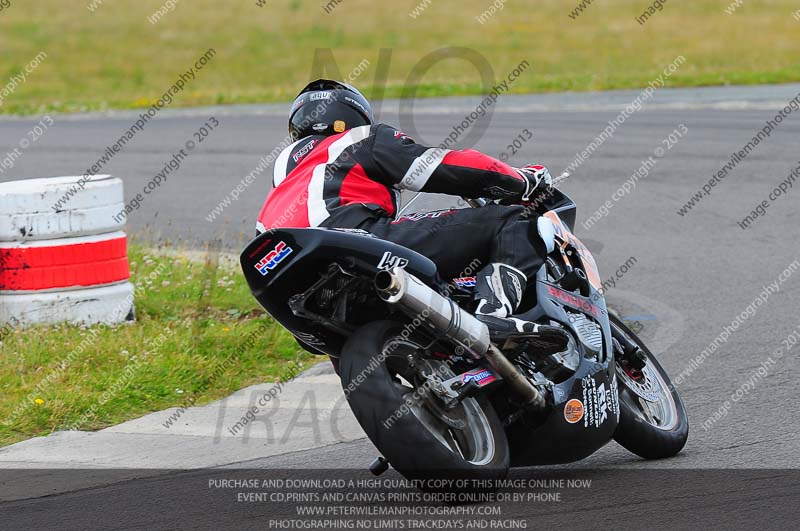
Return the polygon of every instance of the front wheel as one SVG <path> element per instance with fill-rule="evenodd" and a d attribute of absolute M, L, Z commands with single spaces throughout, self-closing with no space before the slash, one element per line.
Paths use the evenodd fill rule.
<path fill-rule="evenodd" d="M 675 456 L 683 449 L 688 437 L 688 417 L 683 403 L 662 366 L 640 338 L 634 333 L 616 316 L 610 315 L 612 334 L 615 338 L 626 337 L 645 353 L 645 365 L 640 369 L 635 369 L 623 361 L 619 356 L 615 357 L 619 396 L 620 410 L 619 423 L 614 435 L 614 440 L 631 452 L 647 459 L 657 459 Z"/>
<path fill-rule="evenodd" d="M 401 338 L 402 325 L 389 321 L 369 323 L 354 333 L 343 348 L 340 363 L 342 385 L 353 413 L 372 442 L 393 467 L 409 479 L 424 480 L 447 478 L 470 479 L 500 479 L 506 476 L 509 465 L 509 450 L 503 427 L 491 405 L 479 398 L 467 398 L 451 409 L 446 409 L 434 391 L 437 383 L 456 376 L 445 361 L 421 358 L 419 346 Z"/>

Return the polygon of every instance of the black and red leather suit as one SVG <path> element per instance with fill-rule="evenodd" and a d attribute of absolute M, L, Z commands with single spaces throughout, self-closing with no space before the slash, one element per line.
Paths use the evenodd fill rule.
<path fill-rule="evenodd" d="M 417 144 L 408 136 L 385 123 L 358 127 L 330 136 L 308 136 L 287 147 L 277 158 L 274 167 L 273 187 L 259 215 L 257 227 L 260 232 L 283 227 L 307 228 L 318 227 L 363 229 L 381 238 L 415 250 L 431 259 L 444 279 L 462 276 L 465 269 L 477 259 L 483 264 L 498 262 L 514 266 L 530 278 L 541 265 L 546 250 L 523 206 L 504 206 L 492 204 L 478 209 L 465 208 L 402 216 L 396 219 L 400 190 L 440 193 L 471 198 L 511 199 L 520 197 L 526 191 L 526 179 L 515 169 L 503 162 L 474 150 L 450 150 Z"/>

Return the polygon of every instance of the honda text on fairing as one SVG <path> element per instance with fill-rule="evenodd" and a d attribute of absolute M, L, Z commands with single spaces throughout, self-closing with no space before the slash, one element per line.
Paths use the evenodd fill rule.
<path fill-rule="evenodd" d="M 455 278 L 442 278 L 433 262 L 419 253 L 356 229 L 291 228 L 267 230 L 250 243 L 240 257 L 249 288 L 261 305 L 311 353 L 331 356 L 354 416 L 382 455 L 370 468 L 379 474 L 390 464 L 407 478 L 424 479 L 447 477 L 489 479 L 505 477 L 509 467 L 571 462 L 588 457 L 613 439 L 630 451 L 649 460 L 673 456 L 683 448 L 689 431 L 685 408 L 663 368 L 639 338 L 607 309 L 592 253 L 572 234 L 576 212 L 575 203 L 555 188 L 536 207 L 539 233 L 547 247 L 546 260 L 526 289 L 516 317 L 535 324 L 535 328 L 493 340 L 486 325 L 476 318 L 475 279 L 467 272 Z M 486 200 L 468 200 L 474 208 L 484 207 Z"/>

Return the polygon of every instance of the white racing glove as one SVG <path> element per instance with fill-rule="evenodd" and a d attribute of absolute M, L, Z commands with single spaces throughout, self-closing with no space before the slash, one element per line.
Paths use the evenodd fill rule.
<path fill-rule="evenodd" d="M 519 168 L 515 168 L 519 175 L 525 179 L 526 183 L 526 189 L 521 198 L 523 202 L 529 201 L 535 192 L 540 191 L 548 192 L 552 190 L 553 184 L 553 180 L 547 168 L 542 165 L 532 164 Z"/>

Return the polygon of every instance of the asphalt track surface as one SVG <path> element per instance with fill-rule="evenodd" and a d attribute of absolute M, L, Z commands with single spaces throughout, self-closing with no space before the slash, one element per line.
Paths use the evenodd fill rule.
<path fill-rule="evenodd" d="M 702 516 L 702 509 L 728 513 L 722 527 L 757 523 L 768 513 L 778 517 L 760 527 L 786 527 L 787 507 L 797 507 L 797 474 L 781 472 L 800 463 L 797 396 L 797 346 L 776 357 L 775 350 L 799 327 L 800 270 L 788 276 L 755 312 L 739 321 L 735 331 L 699 364 L 691 362 L 795 260 L 800 260 L 800 191 L 797 183 L 745 231 L 737 225 L 798 165 L 799 113 L 793 114 L 684 217 L 676 211 L 752 138 L 799 88 L 741 89 L 733 95 L 723 90 L 667 92 L 633 115 L 560 186 L 579 206 L 577 235 L 593 250 L 604 280 L 633 256 L 636 261 L 609 292 L 608 299 L 624 316 L 636 317 L 645 327 L 643 335 L 671 375 L 685 374 L 678 388 L 687 406 L 691 427 L 689 442 L 678 458 L 645 462 L 612 443 L 585 461 L 566 466 L 601 479 L 618 468 L 641 470 L 639 489 L 621 485 L 622 494 L 601 488 L 579 503 L 561 504 L 550 509 L 509 507 L 510 513 L 530 518 L 529 529 L 547 523 L 578 529 L 605 523 L 625 528 L 712 526 L 713 521 L 692 521 L 687 510 Z M 281 106 L 165 112 L 108 164 L 106 172 L 122 177 L 130 200 L 211 115 L 221 124 L 129 219 L 128 232 L 149 240 L 167 239 L 196 247 L 219 238 L 227 249 L 238 250 L 252 233 L 254 219 L 269 188 L 268 170 L 212 223 L 204 218 L 285 136 Z M 253 511 L 221 510 L 217 504 L 192 503 L 175 493 L 186 491 L 182 475 L 168 474 L 156 479 L 127 482 L 123 518 L 99 510 L 119 494 L 119 485 L 0 505 L 0 512 L 28 523 L 24 529 L 46 529 L 47 523 L 61 522 L 60 529 L 78 528 L 75 511 L 104 529 L 222 529 L 265 529 Z M 535 135 L 509 163 L 542 162 L 559 174 L 637 93 L 628 91 L 606 101 L 605 96 L 504 98 L 475 148 L 497 156 L 527 127 Z M 0 177 L 4 180 L 83 173 L 132 122 L 130 114 L 112 116 L 54 117 L 55 125 Z M 298 477 L 320 475 L 312 469 L 356 469 L 367 464 L 377 452 L 364 440 L 241 464 L 249 469 L 294 469 Z M 644 479 L 651 469 L 755 469 L 763 469 L 760 495 L 736 482 L 737 472 L 729 472 L 701 494 L 681 495 L 692 481 L 665 480 L 663 489 L 644 488 Z M 417 140 L 437 145 L 476 103 L 474 99 L 425 102 L 414 109 Z M 588 230 L 581 226 L 637 169 L 674 130 L 687 130 L 637 185 Z M 0 154 L 13 149 L 37 120 L 0 120 Z M 434 196 L 418 202 L 413 210 L 448 207 L 448 200 Z M 154 520 L 152 500 L 164 501 L 171 494 L 178 499 Z M 382 119 L 397 124 L 397 105 L 385 104 Z M 514 471 L 515 478 L 542 473 L 533 469 Z"/>

